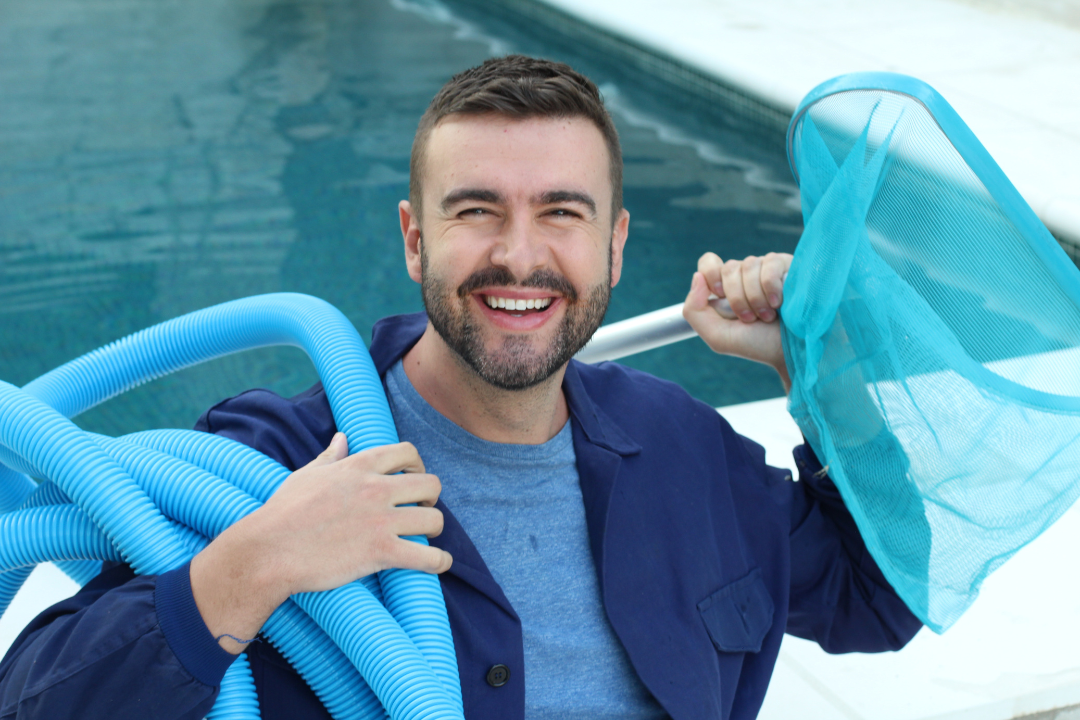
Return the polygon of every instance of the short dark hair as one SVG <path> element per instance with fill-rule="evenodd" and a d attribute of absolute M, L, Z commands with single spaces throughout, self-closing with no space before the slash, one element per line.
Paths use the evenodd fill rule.
<path fill-rule="evenodd" d="M 612 223 L 622 206 L 622 156 L 617 132 L 597 87 L 592 81 L 563 63 L 517 55 L 489 59 L 481 65 L 454 75 L 434 97 L 420 121 L 413 143 L 410 161 L 410 202 L 418 217 L 421 210 L 421 179 L 427 143 L 433 129 L 445 117 L 456 114 L 471 115 L 500 115 L 515 119 L 584 117 L 593 122 L 602 134 L 609 156 L 609 172 L 612 191 Z"/>

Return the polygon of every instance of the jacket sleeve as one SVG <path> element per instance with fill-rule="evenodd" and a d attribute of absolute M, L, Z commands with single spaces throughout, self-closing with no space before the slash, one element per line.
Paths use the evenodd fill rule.
<path fill-rule="evenodd" d="M 109 567 L 74 596 L 55 605 L 40 615 L 19 635 L 0 664 L 0 720 L 141 720 L 150 717 L 160 720 L 199 720 L 211 709 L 222 677 L 234 658 L 218 646 L 202 621 L 192 597 L 187 565 L 159 576 L 135 576 L 129 566 L 117 564 Z"/>
<path fill-rule="evenodd" d="M 795 449 L 796 462 L 800 472 L 800 481 L 793 483 L 792 525 L 790 537 L 791 557 L 791 588 L 786 632 L 816 642 L 829 653 L 900 650 L 923 625 L 892 588 L 868 550 L 852 517 L 835 485 L 808 444 Z M 902 454 L 884 453 L 881 462 L 906 464 Z M 913 510 L 896 506 L 897 511 Z"/>

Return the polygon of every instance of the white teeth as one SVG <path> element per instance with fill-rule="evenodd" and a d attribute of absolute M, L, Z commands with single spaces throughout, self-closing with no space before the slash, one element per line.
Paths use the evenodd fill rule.
<path fill-rule="evenodd" d="M 485 301 L 492 309 L 502 309 L 515 310 L 519 311 L 529 309 L 543 309 L 547 307 L 551 304 L 553 298 L 542 298 L 522 300 L 523 299 L 510 299 L 501 297 L 485 296 Z"/>

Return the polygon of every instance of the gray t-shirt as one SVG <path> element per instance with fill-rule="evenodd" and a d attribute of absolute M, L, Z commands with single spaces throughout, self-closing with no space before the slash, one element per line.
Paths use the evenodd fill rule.
<path fill-rule="evenodd" d="M 428 471 L 441 478 L 443 501 L 459 521 L 522 621 L 525 667 L 525 717 L 529 720 L 642 720 L 668 717 L 637 677 L 603 610 L 594 563 L 590 549 L 569 421 L 550 441 L 536 446 L 488 442 L 469 433 L 437 412 L 415 391 L 399 360 L 387 374 L 388 398 L 401 440 L 415 444 Z"/>

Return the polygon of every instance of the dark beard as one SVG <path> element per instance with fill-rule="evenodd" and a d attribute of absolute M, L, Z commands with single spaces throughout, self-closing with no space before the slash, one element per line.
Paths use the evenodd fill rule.
<path fill-rule="evenodd" d="M 582 300 L 566 278 L 549 270 L 537 270 L 519 283 L 506 268 L 491 267 L 474 273 L 455 290 L 451 291 L 446 282 L 430 273 L 425 255 L 422 249 L 422 295 L 429 319 L 436 331 L 452 350 L 487 383 L 504 390 L 522 390 L 533 387 L 549 378 L 585 345 L 602 322 L 610 299 L 610 259 L 607 279 L 602 283 L 591 287 Z M 470 312 L 471 294 L 476 288 L 500 286 L 553 290 L 561 294 L 566 304 L 564 316 L 551 344 L 539 352 L 532 351 L 529 338 L 519 335 L 511 335 L 504 340 L 502 348 L 486 353 L 480 329 L 473 322 Z"/>

